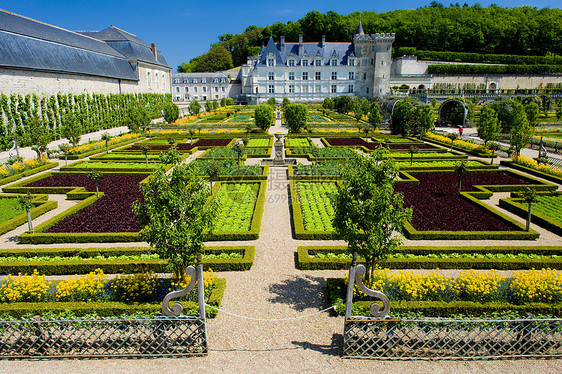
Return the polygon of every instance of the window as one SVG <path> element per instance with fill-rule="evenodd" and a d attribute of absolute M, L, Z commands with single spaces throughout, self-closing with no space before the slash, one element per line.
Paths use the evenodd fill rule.
<path fill-rule="evenodd" d="M 198 87 L 194 87 L 194 92 L 198 92 Z"/>
<path fill-rule="evenodd" d="M 289 59 L 288 62 L 288 66 L 290 67 L 294 67 L 295 65 L 295 60 L 293 59 Z"/>
<path fill-rule="evenodd" d="M 302 75 L 302 80 L 308 80 L 308 72 L 303 72 Z"/>
<path fill-rule="evenodd" d="M 371 65 L 374 65 L 374 60 L 372 57 L 370 60 Z"/>
<path fill-rule="evenodd" d="M 207 87 L 205 86 L 202 87 L 202 92 L 207 92 Z"/>
<path fill-rule="evenodd" d="M 331 62 L 331 66 L 335 66 L 334 67 L 338 65 L 338 61 L 336 59 L 332 59 Z"/>
<path fill-rule="evenodd" d="M 353 80 L 355 79 L 355 75 L 354 72 L 349 72 L 348 76 L 349 80 Z"/>
<path fill-rule="evenodd" d="M 331 75 L 331 80 L 337 80 L 337 72 L 332 72 Z"/>
<path fill-rule="evenodd" d="M 289 93 L 294 93 L 295 91 L 295 86 L 293 85 L 289 85 L 288 89 L 289 91 Z"/>
<path fill-rule="evenodd" d="M 363 75 L 363 80 L 366 80 L 367 79 L 367 75 L 365 72 Z"/>
<path fill-rule="evenodd" d="M 151 79 L 150 72 L 147 72 L 147 83 L 149 89 L 151 86 Z"/>
<path fill-rule="evenodd" d="M 180 87 L 176 87 L 176 92 L 179 93 L 180 91 Z"/>
<path fill-rule="evenodd" d="M 174 79 L 173 82 L 174 84 L 178 84 L 179 82 L 179 80 L 178 79 Z"/>
<path fill-rule="evenodd" d="M 293 72 L 289 72 L 289 78 L 287 79 L 291 80 L 295 80 L 295 73 Z"/>
<path fill-rule="evenodd" d="M 315 62 L 315 66 L 317 67 L 321 67 L 322 65 L 322 60 L 318 59 L 316 59 Z"/>
<path fill-rule="evenodd" d="M 215 99 L 218 99 L 219 97 L 219 96 L 217 93 L 215 96 Z"/>
<path fill-rule="evenodd" d="M 193 79 L 193 83 L 195 84 L 199 82 L 198 81 L 197 79 Z"/>
<path fill-rule="evenodd" d="M 268 93 L 274 93 L 274 85 L 268 85 Z"/>
<path fill-rule="evenodd" d="M 316 72 L 315 75 L 315 80 L 321 80 L 321 72 Z"/>
<path fill-rule="evenodd" d="M 218 87 L 214 87 L 214 91 L 217 92 L 218 92 L 219 87 L 218 89 Z"/>
<path fill-rule="evenodd" d="M 348 93 L 353 93 L 354 91 L 354 86 L 352 85 L 348 85 Z"/>
<path fill-rule="evenodd" d="M 309 91 L 308 87 L 307 85 L 303 85 L 302 88 L 302 92 L 304 93 L 308 93 Z"/>
<path fill-rule="evenodd" d="M 309 65 L 309 61 L 308 59 L 304 59 L 301 61 L 301 65 L 304 67 L 308 67 Z"/>
<path fill-rule="evenodd" d="M 267 66 L 274 66 L 274 59 L 272 58 L 268 58 L 267 61 Z"/>
<path fill-rule="evenodd" d="M 315 88 L 315 92 L 317 93 L 321 93 L 321 87 L 320 85 L 316 85 Z"/>
<path fill-rule="evenodd" d="M 331 93 L 337 93 L 337 86 L 335 85 L 331 85 Z"/>
<path fill-rule="evenodd" d="M 212 82 L 214 83 L 218 83 L 218 78 L 214 78 Z"/>
<path fill-rule="evenodd" d="M 201 81 L 201 83 L 205 84 L 206 83 L 206 79 L 204 77 Z"/>
<path fill-rule="evenodd" d="M 268 80 L 274 80 L 274 73 L 272 72 L 268 72 Z"/>
<path fill-rule="evenodd" d="M 384 62 L 385 61 L 381 60 L 381 66 L 384 66 Z"/>
<path fill-rule="evenodd" d="M 221 87 L 221 91 L 224 92 L 226 91 L 225 87 Z"/>
<path fill-rule="evenodd" d="M 366 91 L 367 95 L 369 93 L 369 89 L 367 86 Z"/>
<path fill-rule="evenodd" d="M 189 100 L 189 94 L 186 94 L 185 96 L 185 100 Z"/>
<path fill-rule="evenodd" d="M 348 65 L 351 66 L 355 66 L 355 59 L 351 58 L 348 60 Z"/>
<path fill-rule="evenodd" d="M 188 79 L 184 79 L 183 82 L 183 83 L 187 84 L 188 83 Z"/>
<path fill-rule="evenodd" d="M 186 85 L 185 90 L 186 93 L 189 92 L 189 89 Z"/>

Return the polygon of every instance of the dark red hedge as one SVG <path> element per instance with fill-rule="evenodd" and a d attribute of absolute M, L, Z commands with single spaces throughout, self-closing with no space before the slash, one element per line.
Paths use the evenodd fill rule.
<path fill-rule="evenodd" d="M 510 224 L 479 206 L 461 198 L 458 193 L 459 174 L 455 173 L 412 173 L 413 176 L 419 180 L 421 184 L 398 183 L 394 185 L 395 192 L 400 192 L 404 194 L 404 206 L 413 208 L 412 226 L 419 231 L 509 231 L 518 230 L 516 226 Z M 516 185 L 529 184 L 528 181 L 500 172 L 469 172 L 463 174 L 462 191 L 474 191 L 474 185 Z"/>

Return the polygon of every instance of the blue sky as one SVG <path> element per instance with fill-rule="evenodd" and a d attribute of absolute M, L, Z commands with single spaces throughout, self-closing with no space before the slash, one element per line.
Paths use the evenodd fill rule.
<path fill-rule="evenodd" d="M 100 30 L 113 25 L 135 34 L 147 43 L 155 43 L 174 71 L 178 64 L 206 52 L 211 44 L 217 41 L 219 35 L 227 33 L 241 33 L 249 25 L 265 26 L 277 21 L 285 22 L 298 20 L 311 10 L 317 10 L 324 13 L 331 9 L 340 14 L 347 14 L 357 11 L 370 11 L 383 12 L 394 9 L 408 9 L 428 5 L 432 0 L 398 0 L 381 2 L 328 0 L 313 0 L 303 1 L 287 0 L 280 2 L 271 1 L 227 0 L 196 1 L 156 0 L 149 1 L 145 0 L 67 0 L 47 1 L 25 0 L 0 0 L 0 8 L 56 26 L 71 30 Z M 483 7 L 493 3 L 503 7 L 512 7 L 531 5 L 539 8 L 550 7 L 560 7 L 560 0 L 498 0 L 494 1 L 466 1 L 470 5 L 479 2 Z M 439 1 L 446 5 L 455 1 Z M 465 1 L 459 1 L 462 5 Z"/>

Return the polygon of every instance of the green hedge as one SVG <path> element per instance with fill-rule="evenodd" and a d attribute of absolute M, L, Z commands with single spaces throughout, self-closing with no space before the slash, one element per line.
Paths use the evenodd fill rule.
<path fill-rule="evenodd" d="M 457 65 L 441 64 L 437 65 L 428 65 L 428 74 L 461 75 L 465 74 L 469 75 L 492 74 L 518 74 L 529 75 L 536 74 L 540 75 L 545 74 L 557 74 L 562 73 L 562 65 Z"/>
<path fill-rule="evenodd" d="M 520 198 L 512 198 L 508 199 L 500 199 L 499 203 L 501 207 L 521 217 L 526 219 L 528 214 L 528 206 L 524 199 Z M 562 237 L 562 224 L 544 215 L 532 210 L 531 222 L 532 222 Z M 523 206 L 519 205 L 522 204 Z"/>
<path fill-rule="evenodd" d="M 562 316 L 562 303 L 549 304 L 545 303 L 529 303 L 522 305 L 498 302 L 480 303 L 461 301 L 453 302 L 431 301 L 391 301 L 390 312 L 390 316 L 394 313 L 420 313 L 426 317 L 451 317 L 461 315 L 477 317 L 477 316 L 490 315 L 503 312 L 514 312 L 519 314 L 520 316 L 525 317 L 529 314 L 534 315 Z M 331 305 L 339 304 L 345 296 L 347 284 L 343 278 L 327 278 L 327 286 Z M 370 315 L 369 310 L 370 305 L 377 300 L 373 299 L 372 301 L 356 301 L 352 304 L 359 314 Z M 341 303 L 335 310 L 336 315 L 345 315 L 345 304 Z"/>
<path fill-rule="evenodd" d="M 57 162 L 50 162 L 35 168 L 24 171 L 24 172 L 7 177 L 0 179 L 0 185 L 4 185 L 15 181 L 28 176 L 50 169 L 59 165 L 59 163 Z"/>
<path fill-rule="evenodd" d="M 517 170 L 522 171 L 535 176 L 548 180 L 555 183 L 562 184 L 562 178 L 533 169 L 516 163 L 512 161 L 500 161 L 500 165 L 509 167 Z"/>
<path fill-rule="evenodd" d="M 486 158 L 491 158 L 491 156 L 490 155 L 477 152 L 463 148 L 453 145 L 452 149 L 466 153 L 477 157 Z M 433 139 L 428 138 L 424 136 L 424 137 L 421 138 L 426 142 L 436 144 L 451 149 L 451 147 L 450 143 L 447 143 L 443 142 Z M 497 155 L 494 156 L 497 157 Z"/>
<path fill-rule="evenodd" d="M 13 318 L 19 318 L 31 315 L 42 315 L 67 311 L 71 311 L 78 316 L 90 315 L 95 313 L 102 317 L 126 315 L 140 313 L 138 312 L 149 313 L 162 314 L 162 303 L 133 303 L 111 302 L 21 302 L 19 303 L 4 303 L 0 304 L 0 315 L 7 315 Z M 216 288 L 211 293 L 208 298 L 207 304 L 220 307 L 226 286 L 226 279 L 219 277 L 216 281 Z M 184 314 L 198 314 L 198 306 L 196 302 L 188 301 L 180 301 L 184 307 Z M 207 318 L 215 318 L 218 312 L 214 309 L 207 307 L 205 313 Z"/>
<path fill-rule="evenodd" d="M 448 52 L 436 51 L 418 50 L 414 47 L 401 47 L 394 51 L 397 57 L 405 55 L 415 55 L 421 60 L 445 61 L 454 62 L 488 63 L 495 64 L 522 65 L 558 65 L 562 64 L 562 56 L 532 56 L 514 55 L 492 54 L 487 54 L 460 52 Z"/>
<path fill-rule="evenodd" d="M 216 176 L 213 180 L 213 182 L 224 181 L 266 181 L 268 177 L 269 171 L 269 166 L 262 166 L 262 170 L 261 174 L 257 175 L 222 175 Z M 210 178 L 207 176 L 200 176 L 204 179 L 207 180 Z"/>
<path fill-rule="evenodd" d="M 80 166 L 83 161 L 77 163 L 70 166 L 64 166 L 60 168 L 60 171 L 73 171 L 88 172 L 91 170 L 97 170 L 101 172 L 112 173 L 120 173 L 118 172 L 133 173 L 135 172 L 140 173 L 151 173 L 160 166 L 154 164 L 154 167 L 132 168 L 120 168 L 116 167 L 112 168 L 95 168 Z M 169 170 L 172 165 L 166 165 L 160 164 L 165 170 Z"/>
<path fill-rule="evenodd" d="M 391 258 L 384 263 L 384 268 L 395 269 L 484 269 L 517 270 L 537 268 L 545 268 L 562 269 L 562 260 L 558 259 L 450 259 L 424 258 L 410 259 L 400 258 Z M 523 253 L 545 255 L 560 255 L 562 251 L 562 246 L 546 247 L 497 246 L 493 247 L 472 246 L 464 247 L 422 247 L 402 246 L 395 253 L 407 253 L 419 255 L 450 253 L 503 253 L 510 254 Z M 297 246 L 298 267 L 302 270 L 348 269 L 352 258 L 336 258 L 332 259 L 310 257 L 317 253 L 346 253 L 348 248 L 341 246 Z M 363 263 L 363 259 L 359 257 L 358 262 Z"/>
<path fill-rule="evenodd" d="M 48 197 L 47 195 L 39 195 L 34 197 L 31 202 L 36 206 L 30 210 L 32 220 L 47 212 L 57 208 L 58 206 L 58 201 L 47 201 Z M 11 219 L 0 224 L 0 235 L 10 231 L 26 223 L 28 219 L 27 212 L 25 212 Z M 12 196 L 16 197 L 20 195 L 2 195 L 2 197 L 8 197 Z"/>
<path fill-rule="evenodd" d="M 56 275 L 87 274 L 99 268 L 106 274 L 130 274 L 148 271 L 159 273 L 168 273 L 167 260 L 151 259 L 149 260 L 92 260 L 82 261 L 78 260 L 44 261 L 0 261 L 0 274 L 30 274 L 35 270 L 44 275 Z M 249 270 L 253 265 L 255 254 L 255 246 L 217 246 L 206 248 L 206 253 L 217 254 L 228 252 L 243 252 L 243 258 L 203 259 L 204 270 L 211 269 L 215 271 L 242 271 Z M 119 251 L 108 251 L 104 248 L 91 248 L 86 252 L 75 249 L 59 249 L 48 251 L 22 250 L 28 254 L 35 256 L 39 254 L 45 255 L 60 256 L 71 253 L 79 253 L 92 256 L 105 253 L 112 256 L 117 256 L 122 254 L 135 252 L 122 247 Z M 150 252 L 150 248 L 145 247 L 136 247 L 137 254 Z"/>

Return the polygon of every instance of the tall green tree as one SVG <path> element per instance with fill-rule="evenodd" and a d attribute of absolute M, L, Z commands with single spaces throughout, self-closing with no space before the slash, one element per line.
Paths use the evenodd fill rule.
<path fill-rule="evenodd" d="M 342 171 L 341 176 L 342 182 L 338 189 L 338 193 L 335 200 L 335 214 L 333 223 L 337 236 L 348 243 L 348 251 L 352 253 L 356 252 L 365 259 L 367 272 L 366 279 L 369 284 L 374 265 L 383 263 L 389 256 L 402 242 L 400 236 L 392 235 L 396 231 L 400 231 L 412 215 L 411 209 L 403 207 L 403 195 L 394 193 L 393 184 L 398 179 L 398 171 L 394 162 L 385 156 L 386 151 L 378 149 L 368 157 L 356 155 Z"/>
<path fill-rule="evenodd" d="M 191 166 L 187 164 L 174 167 L 168 175 L 161 169 L 157 170 L 149 179 L 147 183 L 141 184 L 143 199 L 136 202 L 133 206 L 133 211 L 138 217 L 142 227 L 140 234 L 141 238 L 154 248 L 161 258 L 168 260 L 176 276 L 183 274 L 186 267 L 194 263 L 197 255 L 203 252 L 205 235 L 213 229 L 214 222 L 218 207 L 214 199 L 210 198 L 208 185 L 202 178 L 198 177 Z"/>
<path fill-rule="evenodd" d="M 220 46 L 214 46 L 206 53 L 200 56 L 197 62 L 197 71 L 202 72 L 209 72 L 222 71 L 230 69 L 233 67 L 233 62 L 231 53 L 224 47 L 219 45 Z"/>
<path fill-rule="evenodd" d="M 273 107 L 267 104 L 261 104 L 254 107 L 254 118 L 256 126 L 262 130 L 266 132 L 272 126 L 274 118 Z"/>
<path fill-rule="evenodd" d="M 172 123 L 178 119 L 180 114 L 179 107 L 175 104 L 171 102 L 169 102 L 164 105 L 163 111 L 164 109 L 164 120 L 168 123 Z"/>
<path fill-rule="evenodd" d="M 540 110 L 539 106 L 536 102 L 532 101 L 530 102 L 524 106 L 525 111 L 529 124 L 531 127 L 535 127 L 538 121 L 539 113 L 540 115 Z"/>
<path fill-rule="evenodd" d="M 79 144 L 80 140 L 83 130 L 76 117 L 73 113 L 69 112 L 64 114 L 63 121 L 62 135 L 73 145 L 71 146 L 76 146 Z"/>
<path fill-rule="evenodd" d="M 131 105 L 127 109 L 123 118 L 123 122 L 128 128 L 131 132 L 136 134 L 138 142 L 138 134 L 142 128 L 148 127 L 150 124 L 152 119 L 149 113 L 148 108 L 144 105 Z"/>
<path fill-rule="evenodd" d="M 477 132 L 479 137 L 485 142 L 484 145 L 487 146 L 488 141 L 494 141 L 497 139 L 501 129 L 495 110 L 488 105 L 484 105 L 481 111 L 480 115 L 480 119 L 477 125 Z"/>
<path fill-rule="evenodd" d="M 193 100 L 189 105 L 188 109 L 190 114 L 193 115 L 198 115 L 201 109 L 201 105 L 197 100 Z"/>
<path fill-rule="evenodd" d="M 526 147 L 532 140 L 532 130 L 529 124 L 523 105 L 519 103 L 515 103 L 513 109 L 511 119 L 511 131 L 510 133 L 511 137 L 510 142 L 511 146 L 515 151 L 516 155 L 519 155 L 522 148 Z"/>
<path fill-rule="evenodd" d="M 288 127 L 291 132 L 297 132 L 306 125 L 308 118 L 308 113 L 307 106 L 303 104 L 290 104 L 285 107 L 285 119 Z"/>
<path fill-rule="evenodd" d="M 380 110 L 378 105 L 374 104 L 370 110 L 368 120 L 370 125 L 372 129 L 376 129 L 383 121 L 383 117 Z"/>

